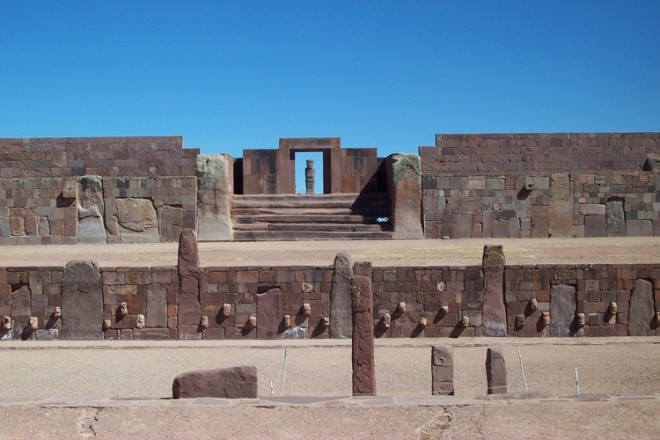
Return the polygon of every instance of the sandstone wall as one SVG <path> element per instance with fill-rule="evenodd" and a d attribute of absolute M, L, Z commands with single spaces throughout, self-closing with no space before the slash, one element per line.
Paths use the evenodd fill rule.
<path fill-rule="evenodd" d="M 333 266 L 324 267 L 203 267 L 199 279 L 199 298 L 203 316 L 209 318 L 198 326 L 179 325 L 179 281 L 176 267 L 125 267 L 101 268 L 104 318 L 110 325 L 103 333 L 108 339 L 257 339 L 259 325 L 275 326 L 275 338 L 327 338 L 329 313 Z M 660 269 L 655 265 L 531 265 L 505 267 L 503 288 L 506 302 L 506 328 L 509 336 L 542 337 L 551 335 L 552 325 L 566 325 L 566 336 L 655 335 L 659 322 L 655 316 L 660 309 Z M 482 335 L 484 310 L 484 279 L 482 266 L 461 267 L 372 267 L 374 334 L 377 338 L 396 337 L 465 337 Z M 63 267 L 13 267 L 0 269 L 0 315 L 12 318 L 11 329 L 0 330 L 0 339 L 57 339 L 62 337 L 61 320 L 53 317 L 56 307 L 62 307 L 62 289 Z M 565 304 L 562 294 L 567 291 L 572 296 L 564 316 L 552 304 Z M 273 294 L 277 307 L 268 300 L 269 307 L 259 310 L 260 296 Z M 26 330 L 32 316 L 38 318 L 37 330 Z M 357 262 L 356 273 L 369 275 L 363 264 Z M 543 312 L 551 312 L 549 325 L 543 324 Z M 122 303 L 126 303 L 127 313 L 122 317 L 118 312 Z M 611 302 L 616 302 L 618 309 L 613 316 L 609 311 Z M 63 319 L 77 310 L 61 310 Z M 578 326 L 580 312 L 584 314 L 584 326 Z M 530 306 L 531 299 L 537 300 L 534 308 Z M 386 326 L 385 314 L 391 318 Z"/>

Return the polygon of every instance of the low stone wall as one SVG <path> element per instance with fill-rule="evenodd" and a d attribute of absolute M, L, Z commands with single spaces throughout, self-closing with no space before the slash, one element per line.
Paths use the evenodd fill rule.
<path fill-rule="evenodd" d="M 498 237 L 523 238 L 560 237 L 645 236 L 660 235 L 660 173 L 643 171 L 613 171 L 603 172 L 549 174 L 451 174 L 423 175 L 422 180 L 424 225 L 426 238 L 465 238 Z"/>
<path fill-rule="evenodd" d="M 506 312 L 506 322 L 501 323 L 509 337 L 656 335 L 659 324 L 657 314 L 660 309 L 660 268 L 656 265 L 545 265 L 505 266 L 503 286 L 486 287 L 487 280 L 494 278 L 482 266 L 422 267 L 372 267 L 368 264 L 355 262 L 355 275 L 372 276 L 374 332 L 376 338 L 399 337 L 465 337 L 487 335 L 485 320 L 493 319 L 484 292 L 501 290 Z M 180 285 L 177 267 L 100 268 L 103 321 L 92 326 L 106 339 L 235 339 L 278 338 L 328 338 L 334 266 L 304 267 L 247 267 L 204 267 L 199 272 L 199 309 L 202 317 L 198 325 L 180 324 Z M 5 317 L 0 335 L 4 339 L 67 339 L 61 324 L 68 316 L 84 313 L 85 297 L 75 306 L 63 307 L 65 267 L 11 267 L 0 269 L 0 315 Z"/>

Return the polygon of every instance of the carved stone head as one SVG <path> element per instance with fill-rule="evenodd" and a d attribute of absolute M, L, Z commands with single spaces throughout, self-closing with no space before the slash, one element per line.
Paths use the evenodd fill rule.
<path fill-rule="evenodd" d="M 612 316 L 616 315 L 618 311 L 618 306 L 616 302 L 610 302 L 608 308 L 608 313 Z"/>
<path fill-rule="evenodd" d="M 526 318 L 524 314 L 517 314 L 515 320 L 515 326 L 519 328 L 524 327 L 526 322 Z"/>
<path fill-rule="evenodd" d="M 426 327 L 428 323 L 428 321 L 426 317 L 419 317 L 418 321 L 418 325 L 421 327 Z"/>
<path fill-rule="evenodd" d="M 310 303 L 303 303 L 301 310 L 301 314 L 306 317 L 309 317 L 311 314 L 311 307 Z"/>
<path fill-rule="evenodd" d="M 576 314 L 577 325 L 580 327 L 582 327 L 586 325 L 586 314 L 582 312 L 580 312 Z"/>
<path fill-rule="evenodd" d="M 102 327 L 103 331 L 106 331 L 112 328 L 112 321 L 109 319 L 107 319 L 103 321 Z"/>
<path fill-rule="evenodd" d="M 60 318 L 61 318 L 62 314 L 61 309 L 60 307 L 55 307 L 54 311 L 52 312 L 51 317 L 56 320 Z"/>
<path fill-rule="evenodd" d="M 546 327 L 550 325 L 550 316 L 549 312 L 542 312 L 542 322 L 544 327 Z"/>
<path fill-rule="evenodd" d="M 257 323 L 257 318 L 256 314 L 251 314 L 248 321 L 249 326 L 254 327 L 256 327 Z"/>
<path fill-rule="evenodd" d="M 128 307 L 127 302 L 121 302 L 118 307 L 117 310 L 117 317 L 120 319 L 127 315 L 128 315 Z"/>
<path fill-rule="evenodd" d="M 283 316 L 283 323 L 284 327 L 288 329 L 292 328 L 292 322 L 291 315 L 287 314 Z"/>
<path fill-rule="evenodd" d="M 329 317 L 322 317 L 319 322 L 319 325 L 323 328 L 327 328 L 329 325 L 330 320 Z"/>
<path fill-rule="evenodd" d="M 200 322 L 199 326 L 203 329 L 208 329 L 209 325 L 209 317 L 207 316 L 202 316 Z"/>
<path fill-rule="evenodd" d="M 529 302 L 529 309 L 533 314 L 538 308 L 538 302 L 536 298 L 532 298 Z"/>
<path fill-rule="evenodd" d="M 464 327 L 468 327 L 470 322 L 469 317 L 466 315 L 465 314 L 462 318 L 461 322 L 461 326 Z"/>
<path fill-rule="evenodd" d="M 441 316 L 446 316 L 449 312 L 449 307 L 446 305 L 442 305 L 440 309 Z"/>
<path fill-rule="evenodd" d="M 381 317 L 381 325 L 385 328 L 390 328 L 391 324 L 391 318 L 392 320 L 390 313 L 386 313 L 388 312 L 384 313 L 383 313 Z"/>
<path fill-rule="evenodd" d="M 8 330 L 10 330 L 12 325 L 11 318 L 10 316 L 3 316 L 3 317 L 2 321 L 3 329 Z"/>
<path fill-rule="evenodd" d="M 231 304 L 227 303 L 224 303 L 221 310 L 222 316 L 227 317 L 229 317 L 231 314 Z"/>
<path fill-rule="evenodd" d="M 38 329 L 38 318 L 36 317 L 30 317 L 29 323 L 29 327 L 31 331 L 34 331 Z"/>
<path fill-rule="evenodd" d="M 145 316 L 142 314 L 138 314 L 136 320 L 136 328 L 141 329 L 145 327 L 146 321 Z"/>
<path fill-rule="evenodd" d="M 406 303 L 402 301 L 398 303 L 396 310 L 397 314 L 400 315 L 404 314 L 406 310 Z"/>

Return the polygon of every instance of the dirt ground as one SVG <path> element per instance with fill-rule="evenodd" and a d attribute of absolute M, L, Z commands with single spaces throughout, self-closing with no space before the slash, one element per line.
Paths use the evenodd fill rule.
<path fill-rule="evenodd" d="M 484 244 L 503 244 L 507 264 L 545 264 L 562 263 L 587 264 L 610 263 L 660 263 L 660 237 L 630 237 L 626 238 L 589 238 L 571 239 L 559 238 L 537 239 L 510 239 L 386 240 L 255 242 L 199 242 L 200 259 L 203 266 L 270 266 L 303 265 L 326 266 L 332 264 L 337 253 L 341 251 L 347 251 L 355 261 L 371 261 L 374 266 L 400 265 L 405 266 L 429 265 L 440 266 L 480 264 Z M 17 246 L 5 246 L 0 253 L 0 267 L 17 266 L 63 266 L 70 260 L 94 259 L 102 266 L 134 266 L 177 265 L 177 243 L 152 243 L 148 244 Z"/>

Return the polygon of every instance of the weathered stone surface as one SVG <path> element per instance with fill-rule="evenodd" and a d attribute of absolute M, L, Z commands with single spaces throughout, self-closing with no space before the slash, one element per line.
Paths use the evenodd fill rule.
<path fill-rule="evenodd" d="M 146 318 L 147 316 L 148 327 L 167 327 L 167 314 L 166 289 L 160 284 L 151 284 L 147 287 L 146 310 Z"/>
<path fill-rule="evenodd" d="M 550 294 L 550 337 L 562 337 L 571 336 L 572 330 L 572 325 L 575 317 L 576 309 L 576 290 L 574 286 L 559 284 L 551 287 Z"/>
<path fill-rule="evenodd" d="M 222 154 L 201 155 L 196 158 L 196 171 L 198 179 L 198 232 L 200 240 L 231 240 L 233 235 L 231 216 L 231 200 L 233 193 L 233 160 L 230 155 Z"/>
<path fill-rule="evenodd" d="M 636 280 L 634 289 L 631 296 L 628 317 L 628 336 L 646 336 L 656 333 L 652 328 L 652 322 L 655 316 L 653 304 L 653 287 L 651 282 L 643 279 Z"/>
<path fill-rule="evenodd" d="M 483 252 L 482 265 L 484 285 L 483 294 L 483 307 L 482 330 L 484 336 L 507 336 L 506 312 L 504 290 L 504 276 L 505 260 L 502 245 L 486 245 Z"/>
<path fill-rule="evenodd" d="M 422 205 L 421 160 L 419 156 L 412 154 L 394 154 L 387 159 L 389 164 L 388 170 L 391 174 L 388 180 L 390 196 L 392 207 L 393 238 L 406 239 L 423 238 L 421 209 Z"/>
<path fill-rule="evenodd" d="M 160 242 L 160 237 L 158 227 L 158 217 L 152 201 L 144 198 L 116 198 L 117 212 L 116 216 L 118 223 L 120 241 L 124 243 L 143 243 Z"/>
<path fill-rule="evenodd" d="M 353 330 L 352 320 L 351 279 L 353 276 L 353 264 L 349 255 L 345 252 L 341 252 L 336 255 L 334 262 L 334 270 L 330 293 L 330 317 L 329 334 L 330 338 L 347 338 L 351 337 Z"/>
<path fill-rule="evenodd" d="M 106 243 L 106 235 L 103 217 L 105 208 L 103 197 L 103 184 L 101 176 L 81 176 L 79 180 L 78 199 L 78 222 L 77 229 L 78 241 L 82 243 Z"/>
<path fill-rule="evenodd" d="M 203 398 L 201 397 L 236 399 L 241 398 L 256 398 L 258 390 L 257 385 L 257 370 L 255 366 L 240 366 L 230 368 L 194 371 L 181 374 L 175 378 L 172 386 L 173 398 L 177 399 L 182 398 Z"/>
<path fill-rule="evenodd" d="M 550 184 L 549 217 L 549 233 L 550 237 L 573 237 L 573 194 L 571 182 L 567 173 L 555 174 L 551 175 Z"/>
<path fill-rule="evenodd" d="M 257 294 L 257 339 L 272 339 L 278 336 L 283 317 L 283 311 L 282 292 L 278 287 L 267 291 L 261 294 Z"/>
<path fill-rule="evenodd" d="M 487 350 L 486 364 L 487 386 L 487 394 L 500 394 L 507 393 L 507 385 L 506 364 L 503 355 L 499 349 L 489 348 Z"/>
<path fill-rule="evenodd" d="M 606 209 L 606 220 L 607 236 L 614 237 L 627 235 L 626 225 L 625 221 L 624 204 L 623 200 L 612 200 L 607 202 Z"/>
<path fill-rule="evenodd" d="M 66 265 L 62 281 L 62 335 L 64 339 L 103 339 L 102 325 L 103 319 L 103 302 L 101 273 L 96 262 L 88 261 L 71 261 Z"/>
<path fill-rule="evenodd" d="M 158 207 L 158 222 L 160 230 L 159 231 L 162 241 L 167 242 L 173 242 L 177 241 L 183 228 L 183 208 L 174 206 L 165 205 Z"/>
<path fill-rule="evenodd" d="M 453 376 L 454 372 L 453 363 L 453 353 L 451 347 L 435 346 L 432 349 L 431 367 L 432 377 L 432 395 L 454 395 L 454 389 Z"/>
<path fill-rule="evenodd" d="M 23 285 L 12 293 L 11 298 L 11 317 L 13 321 L 12 329 L 12 338 L 16 340 L 22 339 L 26 339 L 30 332 L 29 325 L 31 314 L 31 291 L 27 285 Z"/>
<path fill-rule="evenodd" d="M 178 257 L 179 293 L 178 316 L 178 325 L 198 325 L 202 316 L 199 295 L 199 284 L 200 268 L 199 257 L 196 234 L 192 229 L 187 228 L 182 231 L 179 242 Z"/>
<path fill-rule="evenodd" d="M 353 395 L 376 395 L 376 386 L 374 352 L 373 319 L 373 303 L 372 282 L 370 278 L 362 276 L 354 276 L 352 280 L 352 300 L 353 322 L 352 347 L 352 383 Z"/>

